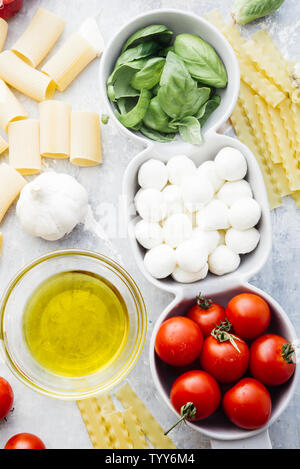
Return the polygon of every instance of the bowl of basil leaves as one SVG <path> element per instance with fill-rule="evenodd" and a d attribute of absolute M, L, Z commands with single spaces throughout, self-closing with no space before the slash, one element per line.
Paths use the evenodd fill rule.
<path fill-rule="evenodd" d="M 112 118 L 124 131 L 139 139 L 168 143 L 183 141 L 193 145 L 200 145 L 209 131 L 215 132 L 229 117 L 235 105 L 238 96 L 240 79 L 238 62 L 231 47 L 223 35 L 213 26 L 205 20 L 193 14 L 177 10 L 155 10 L 134 19 L 120 30 L 107 46 L 101 61 L 100 76 L 102 92 Z"/>

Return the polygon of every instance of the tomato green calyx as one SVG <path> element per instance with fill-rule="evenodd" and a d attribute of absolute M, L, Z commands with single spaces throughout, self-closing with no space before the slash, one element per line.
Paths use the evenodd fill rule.
<path fill-rule="evenodd" d="M 287 363 L 290 364 L 294 364 L 295 362 L 295 351 L 292 345 L 290 344 L 284 344 L 282 347 L 282 356 Z"/>
<path fill-rule="evenodd" d="M 197 301 L 197 305 L 201 308 L 205 310 L 208 310 L 211 306 L 213 304 L 213 300 L 211 299 L 207 299 L 201 296 L 201 292 L 200 292 L 199 296 L 196 297 Z"/>
<path fill-rule="evenodd" d="M 195 406 L 192 402 L 190 402 L 181 407 L 181 417 L 169 430 L 164 433 L 164 435 L 168 435 L 173 429 L 181 423 L 187 420 L 187 419 L 192 420 L 196 415 L 197 410 Z"/>
<path fill-rule="evenodd" d="M 225 321 L 220 323 L 220 325 L 215 328 L 211 333 L 211 334 L 218 342 L 222 343 L 228 341 L 229 341 L 238 352 L 241 353 L 240 349 L 239 349 L 237 344 L 236 341 L 242 342 L 242 340 L 238 337 L 230 333 L 232 329 L 232 324 L 226 319 Z"/>

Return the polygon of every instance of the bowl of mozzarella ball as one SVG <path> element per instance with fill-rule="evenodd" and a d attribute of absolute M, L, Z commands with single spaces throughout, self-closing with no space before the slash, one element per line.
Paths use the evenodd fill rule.
<path fill-rule="evenodd" d="M 247 161 L 241 151 L 231 147 L 224 147 L 213 160 L 206 161 L 197 167 L 193 160 L 184 155 L 174 156 L 165 164 L 158 159 L 150 159 L 139 168 L 138 181 L 140 188 L 135 197 L 135 206 L 140 219 L 135 226 L 135 236 L 139 244 L 145 249 L 144 264 L 147 271 L 156 279 L 163 279 L 171 276 L 176 281 L 182 283 L 192 283 L 205 279 L 209 273 L 219 276 L 228 274 L 236 270 L 241 262 L 241 257 L 255 250 L 260 240 L 260 234 L 257 227 L 262 213 L 260 204 L 253 198 L 252 188 L 245 178 L 247 174 Z"/>

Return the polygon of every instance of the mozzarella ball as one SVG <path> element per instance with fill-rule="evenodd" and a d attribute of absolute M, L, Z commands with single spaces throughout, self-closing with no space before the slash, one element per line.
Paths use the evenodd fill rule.
<path fill-rule="evenodd" d="M 214 230 L 212 231 L 226 229 L 230 228 L 228 209 L 227 205 L 223 202 L 218 200 L 213 200 L 199 211 L 197 214 L 197 226 L 201 229 L 207 231 Z"/>
<path fill-rule="evenodd" d="M 233 228 L 228 230 L 226 234 L 225 241 L 226 239 L 226 245 L 233 251 L 238 254 L 246 254 L 251 252 L 256 249 L 260 239 L 260 235 L 259 231 L 254 228 L 247 230 L 241 231 Z"/>
<path fill-rule="evenodd" d="M 212 184 L 215 192 L 216 192 L 221 188 L 225 181 L 223 178 L 219 177 L 219 176 L 216 170 L 216 165 L 214 161 L 206 161 L 199 167 L 197 172 L 199 176 L 209 180 Z"/>
<path fill-rule="evenodd" d="M 138 182 L 140 186 L 144 189 L 156 189 L 160 191 L 164 188 L 168 181 L 168 171 L 165 164 L 158 160 L 154 159 L 150 159 L 150 160 L 143 164 L 140 169 L 138 175 Z"/>
<path fill-rule="evenodd" d="M 187 157 L 183 155 L 179 155 L 174 157 L 168 161 L 167 166 L 169 180 L 172 184 L 179 185 L 183 182 L 184 178 L 191 176 L 196 173 L 196 167 L 193 161 Z"/>
<path fill-rule="evenodd" d="M 218 154 L 215 159 L 217 173 L 219 177 L 227 181 L 236 181 L 242 179 L 246 176 L 247 170 L 247 163 L 245 158 L 243 154 L 238 150 L 234 148 L 230 147 L 224 147 Z"/>
<path fill-rule="evenodd" d="M 165 243 L 173 248 L 177 247 L 183 242 L 191 238 L 192 234 L 192 223 L 187 215 L 183 214 L 175 214 L 170 217 L 164 222 L 163 227 L 163 234 Z"/>
<path fill-rule="evenodd" d="M 199 243 L 207 249 L 209 255 L 210 254 L 216 249 L 216 248 L 219 244 L 221 237 L 220 233 L 217 231 L 204 231 L 199 228 L 195 228 L 193 231 L 193 236 L 192 234 L 193 239 L 196 239 L 198 243 Z"/>
<path fill-rule="evenodd" d="M 163 243 L 163 232 L 161 226 L 157 223 L 150 223 L 144 220 L 140 220 L 135 227 L 135 235 L 138 242 L 146 249 L 151 249 Z"/>
<path fill-rule="evenodd" d="M 164 201 L 166 206 L 167 216 L 171 216 L 171 215 L 184 212 L 184 207 L 182 191 L 181 187 L 174 185 L 168 185 L 162 192 L 162 193 L 164 197 Z"/>
<path fill-rule="evenodd" d="M 232 227 L 238 230 L 246 230 L 251 228 L 257 225 L 261 217 L 261 208 L 258 203 L 254 199 L 250 198 L 244 198 L 235 202 L 229 210 L 229 220 Z"/>
<path fill-rule="evenodd" d="M 175 270 L 172 275 L 172 278 L 176 281 L 182 283 L 188 284 L 189 283 L 193 283 L 202 280 L 206 278 L 208 273 L 208 264 L 206 263 L 202 269 L 199 272 L 193 273 L 186 272 L 181 269 L 178 266 Z"/>
<path fill-rule="evenodd" d="M 184 204 L 187 210 L 191 212 L 194 212 L 200 209 L 203 205 L 207 203 L 213 198 L 214 194 L 214 190 L 212 185 L 210 181 L 196 175 L 191 177 L 185 178 L 182 184 L 182 188 Z"/>
<path fill-rule="evenodd" d="M 147 252 L 144 259 L 144 263 L 147 270 L 154 278 L 158 279 L 162 279 L 167 277 L 173 273 L 176 267 L 176 260 L 175 251 L 171 247 L 164 244 L 161 244 Z"/>
<path fill-rule="evenodd" d="M 145 220 L 149 222 L 155 223 L 163 220 L 166 216 L 166 207 L 164 203 L 164 199 L 162 193 L 155 189 L 143 189 L 138 195 L 135 202 L 137 211 L 141 217 Z"/>
<path fill-rule="evenodd" d="M 175 251 L 177 264 L 182 270 L 191 273 L 195 273 L 201 270 L 207 262 L 208 258 L 208 250 L 204 246 L 197 242 L 197 239 L 192 239 L 184 242 L 179 245 Z"/>
<path fill-rule="evenodd" d="M 217 247 L 215 251 L 209 256 L 209 268 L 212 273 L 219 276 L 227 274 L 234 271 L 239 267 L 240 263 L 240 256 L 234 252 L 226 246 L 222 245 L 222 246 Z"/>
<path fill-rule="evenodd" d="M 253 196 L 252 190 L 249 184 L 246 180 L 241 180 L 237 181 L 231 182 L 226 182 L 217 194 L 217 198 L 225 203 L 230 207 L 233 203 L 242 198 L 252 198 Z"/>

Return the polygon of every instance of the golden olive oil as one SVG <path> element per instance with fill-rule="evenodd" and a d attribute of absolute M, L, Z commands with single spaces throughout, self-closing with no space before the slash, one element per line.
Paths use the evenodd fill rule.
<path fill-rule="evenodd" d="M 43 367 L 56 374 L 71 377 L 78 377 L 88 375 L 106 367 L 114 361 L 120 354 L 127 340 L 129 320 L 126 305 L 122 297 L 116 288 L 102 277 L 86 272 L 73 271 L 60 273 L 51 277 L 40 285 L 30 298 L 25 308 L 23 325 L 25 340 L 34 359 Z"/>

